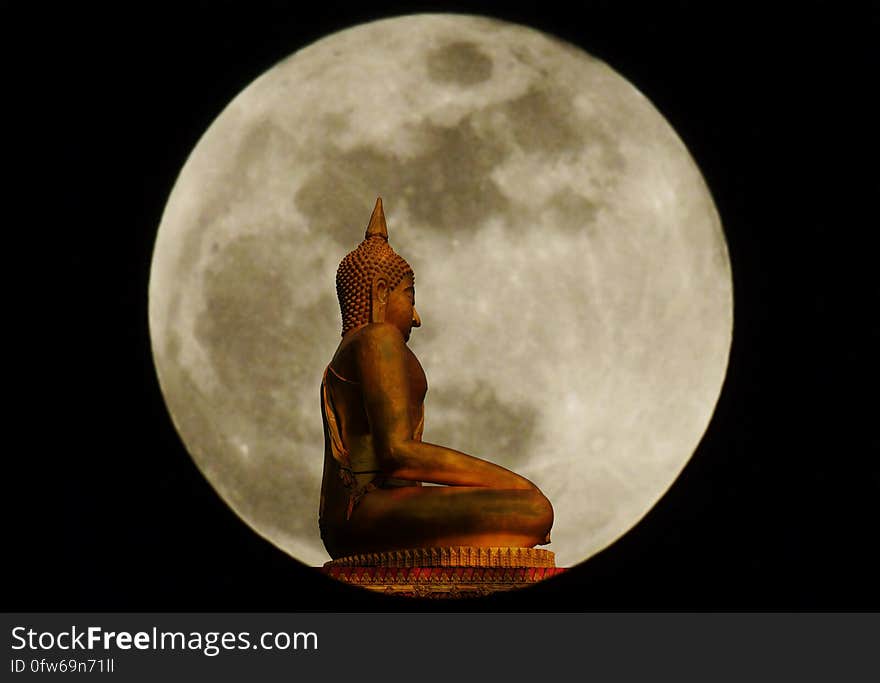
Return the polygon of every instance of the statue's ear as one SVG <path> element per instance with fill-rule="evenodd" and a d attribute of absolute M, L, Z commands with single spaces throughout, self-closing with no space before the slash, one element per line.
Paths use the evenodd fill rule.
<path fill-rule="evenodd" d="M 381 323 L 385 321 L 385 312 L 389 293 L 387 280 L 382 277 L 376 277 L 372 283 L 371 310 L 371 322 L 376 323 Z"/>

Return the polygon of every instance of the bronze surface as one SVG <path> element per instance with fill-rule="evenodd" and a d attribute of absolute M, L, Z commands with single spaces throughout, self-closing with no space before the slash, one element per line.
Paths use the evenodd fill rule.
<path fill-rule="evenodd" d="M 323 542 L 332 558 L 417 548 L 469 547 L 488 548 L 529 548 L 549 542 L 554 510 L 548 500 L 533 482 L 495 463 L 442 446 L 423 442 L 424 400 L 428 386 L 423 367 L 407 345 L 412 329 L 422 325 L 415 307 L 414 275 L 408 264 L 390 248 L 382 199 L 377 201 L 362 243 L 342 260 L 337 275 L 337 287 L 343 322 L 343 337 L 324 375 L 321 390 L 325 450 L 319 521 Z M 489 346 L 501 340 L 485 340 Z"/>

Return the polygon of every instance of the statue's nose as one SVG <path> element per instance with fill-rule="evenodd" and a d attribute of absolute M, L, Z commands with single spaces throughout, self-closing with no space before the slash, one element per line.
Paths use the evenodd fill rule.
<path fill-rule="evenodd" d="M 420 327 L 421 325 L 421 321 L 420 317 L 415 308 L 413 308 L 413 315 L 412 326 L 415 327 Z"/>

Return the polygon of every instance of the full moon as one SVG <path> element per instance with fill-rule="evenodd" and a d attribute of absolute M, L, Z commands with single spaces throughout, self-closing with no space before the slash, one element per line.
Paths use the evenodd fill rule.
<path fill-rule="evenodd" d="M 635 525 L 662 496 L 691 457 L 710 420 L 725 375 L 732 331 L 732 285 L 726 243 L 711 196 L 694 161 L 670 125 L 642 94 L 604 63 L 573 46 L 526 27 L 464 15 L 413 15 L 369 23 L 333 34 L 297 52 L 256 79 L 220 113 L 191 153 L 168 200 L 156 240 L 149 291 L 150 328 L 156 369 L 171 416 L 188 452 L 222 498 L 255 531 L 305 564 L 320 565 L 329 559 L 319 537 L 317 518 L 323 458 L 323 434 L 318 392 L 323 371 L 340 341 L 341 322 L 333 278 L 339 261 L 360 242 L 377 196 L 383 197 L 391 244 L 415 270 L 418 308 L 423 323 L 409 342 L 429 377 L 424 438 L 498 463 L 534 481 L 555 506 L 552 549 L 560 566 L 573 566 L 606 547 Z"/>

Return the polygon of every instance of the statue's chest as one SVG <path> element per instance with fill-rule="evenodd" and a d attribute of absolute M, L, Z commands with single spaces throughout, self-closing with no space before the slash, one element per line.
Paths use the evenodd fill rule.
<path fill-rule="evenodd" d="M 407 356 L 407 373 L 410 386 L 410 393 L 418 407 L 423 403 L 427 389 L 427 380 L 423 368 L 415 355 L 410 350 Z"/>

